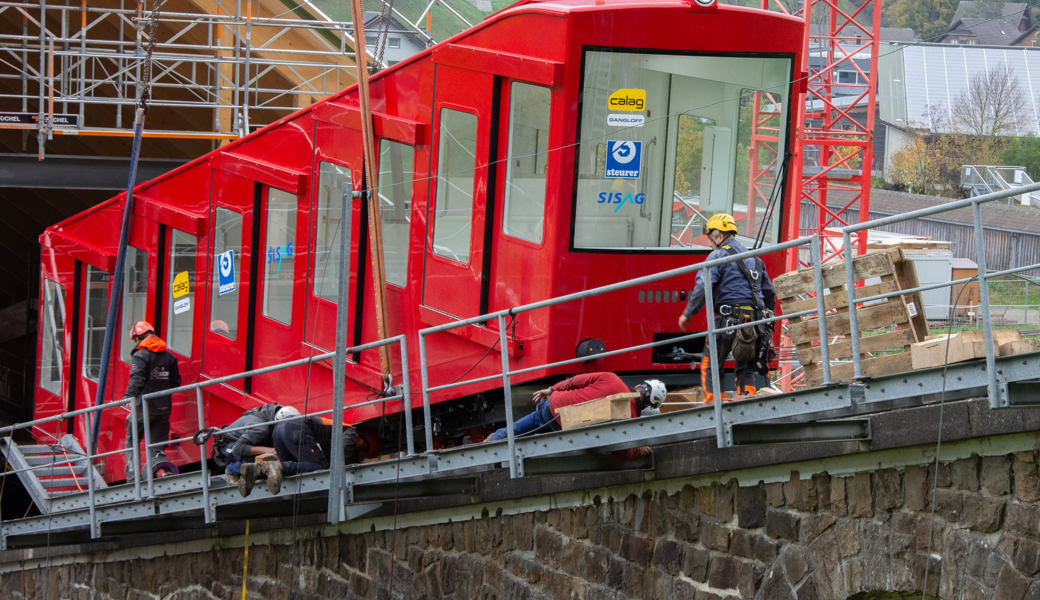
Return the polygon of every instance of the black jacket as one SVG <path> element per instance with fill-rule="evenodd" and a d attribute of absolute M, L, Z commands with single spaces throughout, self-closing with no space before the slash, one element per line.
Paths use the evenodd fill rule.
<path fill-rule="evenodd" d="M 181 378 L 179 372 L 177 358 L 167 350 L 165 342 L 153 334 L 144 340 L 133 351 L 129 382 L 125 396 L 133 397 L 174 388 L 181 386 Z M 148 402 L 149 416 L 170 414 L 172 404 L 171 395 L 150 398 Z"/>

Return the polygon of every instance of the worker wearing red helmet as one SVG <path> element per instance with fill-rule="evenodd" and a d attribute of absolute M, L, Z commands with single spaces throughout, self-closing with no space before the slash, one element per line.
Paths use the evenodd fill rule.
<path fill-rule="evenodd" d="M 155 334 L 152 325 L 146 321 L 138 321 L 131 328 L 130 335 L 135 345 L 132 355 L 129 383 L 124 397 L 133 398 L 136 403 L 141 395 L 179 387 L 181 383 L 177 358 L 167 350 L 165 342 Z M 172 399 L 170 395 L 148 398 L 148 429 L 149 439 L 152 444 L 168 441 L 170 432 L 170 414 L 172 406 Z M 144 440 L 143 422 L 144 418 L 142 406 L 138 403 L 136 427 L 139 443 Z M 165 460 L 164 446 L 153 446 L 151 452 L 152 462 Z M 126 430 L 126 447 L 131 448 L 133 444 L 133 432 L 128 423 Z M 128 456 L 126 470 L 128 479 L 134 478 L 132 458 Z"/>
<path fill-rule="evenodd" d="M 775 290 L 761 260 L 756 257 L 728 263 L 710 269 L 715 326 L 721 328 L 770 317 L 775 309 Z M 757 335 L 748 341 L 747 353 L 735 346 L 735 340 L 742 331 L 733 330 L 717 334 L 715 338 L 718 358 L 724 362 L 732 350 L 734 354 L 736 391 L 738 395 L 752 395 L 756 394 L 755 374 L 768 375 L 768 350 L 771 346 L 772 324 L 758 327 Z M 704 232 L 714 250 L 707 256 L 708 262 L 748 251 L 736 238 L 738 231 L 734 218 L 730 214 L 718 213 L 710 217 L 704 227 Z M 685 309 L 678 319 L 679 328 L 685 330 L 689 319 L 706 304 L 704 270 L 699 270 Z M 702 389 L 706 392 L 706 400 L 713 401 L 712 380 L 709 370 L 709 353 L 705 350 L 701 366 Z"/>

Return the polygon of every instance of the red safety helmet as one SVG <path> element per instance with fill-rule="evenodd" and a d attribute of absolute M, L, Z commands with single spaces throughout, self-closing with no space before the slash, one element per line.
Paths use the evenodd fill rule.
<path fill-rule="evenodd" d="M 131 336 L 135 338 L 142 337 L 147 334 L 154 334 L 154 328 L 148 321 L 142 321 L 135 322 L 130 331 Z"/>

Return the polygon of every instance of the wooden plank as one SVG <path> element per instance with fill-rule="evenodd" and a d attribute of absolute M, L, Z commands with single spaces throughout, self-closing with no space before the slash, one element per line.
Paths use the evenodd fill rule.
<path fill-rule="evenodd" d="M 897 348 L 905 349 L 915 342 L 913 331 L 908 328 L 902 328 L 898 330 L 877 335 L 860 338 L 860 349 L 861 353 L 877 352 Z M 800 364 L 805 365 L 821 362 L 821 350 L 819 346 L 811 346 L 797 349 L 797 358 Z M 851 339 L 844 339 L 828 346 L 829 355 L 830 359 L 850 358 L 852 356 Z"/>
<path fill-rule="evenodd" d="M 906 307 L 900 302 L 885 302 L 868 306 L 862 307 L 857 310 L 858 324 L 860 331 L 894 325 L 899 325 L 907 323 Z M 819 328 L 817 319 L 789 323 L 788 331 L 793 342 L 798 345 L 808 341 L 813 341 L 819 339 Z M 826 325 L 828 336 L 848 335 L 851 331 L 850 316 L 848 312 L 831 313 L 826 316 Z"/>
<path fill-rule="evenodd" d="M 923 299 L 919 291 L 901 296 L 906 307 L 917 341 L 924 341 L 928 335 L 928 327 Z M 896 249 L 900 257 L 895 263 L 895 279 L 900 289 L 906 290 L 916 288 L 919 284 L 914 263 L 910 260 L 903 258 L 902 250 Z"/>
<path fill-rule="evenodd" d="M 631 400 L 638 397 L 638 393 L 630 392 L 616 394 L 568 406 L 560 407 L 557 411 L 560 417 L 561 428 L 565 430 L 620 419 L 626 419 L 631 417 Z"/>
<path fill-rule="evenodd" d="M 891 293 L 901 289 L 894 279 L 886 279 L 878 283 L 855 289 L 856 298 L 863 298 L 883 294 Z M 818 308 L 816 298 L 810 298 L 780 300 L 784 314 L 794 313 Z M 830 289 L 830 293 L 825 295 L 824 301 L 826 310 L 830 310 L 848 307 L 848 294 L 842 285 L 841 287 Z"/>
<path fill-rule="evenodd" d="M 860 281 L 893 273 L 894 269 L 893 262 L 901 258 L 900 250 L 896 249 L 889 251 L 871 253 L 853 258 L 854 281 Z M 786 298 L 808 293 L 815 291 L 814 272 L 811 268 L 781 275 L 774 279 L 774 288 L 778 297 Z M 830 288 L 841 286 L 846 283 L 845 262 L 836 262 L 822 267 L 823 287 Z"/>
<path fill-rule="evenodd" d="M 911 370 L 910 360 L 905 352 L 870 358 L 862 360 L 862 373 L 864 377 L 875 377 L 904 372 Z M 846 382 L 851 380 L 854 372 L 854 366 L 852 362 L 831 365 L 831 381 L 836 382 Z M 811 369 L 806 369 L 805 382 L 811 386 L 821 385 L 823 378 L 823 371 L 817 366 Z"/>

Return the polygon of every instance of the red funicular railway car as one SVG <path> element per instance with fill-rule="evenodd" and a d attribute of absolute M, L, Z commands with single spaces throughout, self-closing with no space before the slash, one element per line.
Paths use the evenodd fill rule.
<path fill-rule="evenodd" d="M 372 78 L 371 91 L 386 280 L 387 335 L 409 335 L 409 373 L 395 360 L 393 378 L 419 388 L 416 330 L 701 261 L 709 250 L 699 226 L 713 212 L 732 212 L 748 238 L 760 232 L 767 245 L 792 235 L 786 224 L 796 179 L 786 164 L 800 95 L 803 21 L 779 13 L 677 0 L 563 0 L 520 3 Z M 342 189 L 363 189 L 361 114 L 355 86 L 136 188 L 110 397 L 117 399 L 127 384 L 131 322 L 148 318 L 178 357 L 185 382 L 204 380 L 311 356 L 334 348 L 340 262 L 350 282 L 345 310 L 350 345 L 378 340 L 365 201 L 354 199 L 345 222 L 340 213 Z M 124 195 L 51 227 L 42 236 L 39 358 L 35 418 L 93 405 Z M 522 315 L 510 328 L 508 350 L 516 369 L 571 358 L 582 340 L 599 340 L 610 350 L 677 334 L 675 323 L 692 282 L 683 280 L 619 292 Z M 206 422 L 221 425 L 258 403 L 277 402 L 313 411 L 330 408 L 334 385 L 331 364 L 320 363 L 206 388 Z M 497 323 L 435 335 L 427 343 L 430 386 L 500 371 Z M 491 424 L 501 417 L 501 393 L 493 380 L 433 395 L 443 435 Z M 675 384 L 698 381 L 687 364 L 647 351 L 595 360 L 585 368 L 639 376 L 654 372 Z M 345 381 L 348 405 L 384 388 L 377 350 L 349 355 Z M 127 411 L 110 409 L 103 414 L 98 452 L 121 448 Z M 194 397 L 175 397 L 172 434 L 189 437 L 198 427 Z M 347 410 L 348 422 L 385 423 L 400 403 Z M 572 368 L 528 372 L 514 383 L 541 383 Z M 87 432 L 79 418 L 47 428 L 51 434 Z M 169 452 L 180 464 L 198 460 L 186 445 Z M 106 463 L 106 478 L 121 479 L 123 458 Z M 339 255 L 340 235 L 348 235 L 349 256 Z M 766 260 L 774 273 L 782 267 L 779 257 Z"/>

